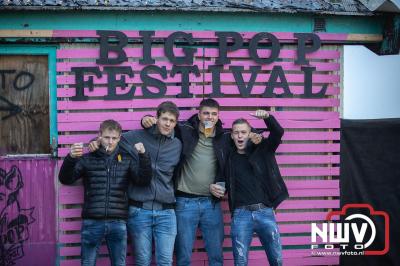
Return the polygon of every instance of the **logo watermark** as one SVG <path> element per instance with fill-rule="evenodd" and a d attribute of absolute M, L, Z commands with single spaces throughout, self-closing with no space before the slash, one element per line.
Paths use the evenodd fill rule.
<path fill-rule="evenodd" d="M 375 211 L 371 205 L 367 204 L 347 204 L 339 211 L 332 211 L 327 214 L 326 223 L 311 223 L 311 247 L 313 255 L 385 255 L 389 250 L 389 215 L 383 211 Z M 384 247 L 378 250 L 374 245 L 377 234 L 377 227 L 373 220 L 381 219 L 384 223 Z M 331 220 L 335 216 L 344 217 L 341 222 Z M 352 213 L 357 210 L 362 212 L 356 213 Z M 338 247 L 341 251 L 336 251 Z M 367 216 L 365 211 L 368 211 Z M 372 216 L 376 219 L 371 219 Z"/>

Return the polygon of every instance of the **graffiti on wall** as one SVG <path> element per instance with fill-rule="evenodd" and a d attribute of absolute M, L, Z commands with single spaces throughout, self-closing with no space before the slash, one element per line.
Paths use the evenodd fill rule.
<path fill-rule="evenodd" d="M 24 244 L 29 238 L 29 227 L 35 220 L 32 215 L 33 215 L 34 207 L 27 209 L 20 208 L 19 195 L 24 185 L 21 173 L 17 166 L 13 165 L 8 172 L 4 169 L 0 168 L 0 247 L 0 266 L 6 266 L 15 265 L 17 260 L 24 256 L 24 252 L 23 248 Z"/>
<path fill-rule="evenodd" d="M 33 83 L 35 79 L 33 74 L 25 71 L 21 71 L 16 74 L 13 83 L 13 88 L 18 91 L 24 90 L 30 87 Z M 1 117 L 1 120 L 5 120 L 23 111 L 21 107 L 13 103 L 9 100 L 2 96 L 0 96 L 0 111 L 8 112 L 8 115 Z M 1 80 L 0 85 L 1 83 L 0 89 L 5 90 L 6 88 L 6 81 L 5 83 L 6 74 L 10 75 L 16 73 L 16 70 L 8 69 L 6 70 L 0 70 L 0 76 Z M 23 82 L 19 81 L 23 80 Z"/>

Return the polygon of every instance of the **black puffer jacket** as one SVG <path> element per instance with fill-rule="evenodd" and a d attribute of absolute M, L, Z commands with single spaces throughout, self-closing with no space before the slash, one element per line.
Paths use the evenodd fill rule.
<path fill-rule="evenodd" d="M 151 162 L 147 153 L 139 155 L 138 158 L 133 158 L 125 152 L 117 147 L 113 153 L 107 154 L 103 148 L 91 153 L 83 155 L 81 158 L 73 158 L 68 155 L 64 160 L 59 173 L 59 179 L 62 184 L 71 184 L 81 177 L 83 178 L 84 192 L 84 203 L 82 213 L 82 218 L 91 219 L 128 219 L 128 200 L 127 193 L 129 181 L 139 185 L 145 186 L 150 184 L 152 175 Z"/>
<path fill-rule="evenodd" d="M 264 120 L 270 132 L 268 138 L 263 139 L 261 143 L 257 145 L 248 145 L 246 152 L 249 156 L 249 161 L 258 180 L 264 192 L 264 197 L 260 203 L 263 203 L 267 206 L 275 208 L 284 200 L 289 197 L 288 191 L 280 172 L 275 156 L 275 152 L 281 142 L 281 139 L 284 133 L 284 129 L 279 124 L 277 120 L 271 115 L 266 119 Z M 231 158 L 233 152 L 236 152 L 236 147 L 232 149 L 228 158 L 225 170 L 226 177 L 229 202 L 229 206 L 232 213 L 234 209 L 235 195 L 235 173 Z"/>

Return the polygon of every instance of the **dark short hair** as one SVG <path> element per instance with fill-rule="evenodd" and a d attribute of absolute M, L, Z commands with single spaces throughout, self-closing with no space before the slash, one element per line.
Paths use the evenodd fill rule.
<path fill-rule="evenodd" d="M 179 117 L 179 110 L 176 104 L 171 101 L 163 101 L 157 108 L 157 117 L 158 117 L 162 114 L 168 112 L 174 115 L 176 118 L 177 120 Z"/>
<path fill-rule="evenodd" d="M 239 118 L 239 119 L 234 120 L 232 124 L 232 129 L 233 127 L 234 126 L 238 124 L 247 124 L 250 129 L 251 127 L 251 126 L 249 122 L 247 122 L 249 121 L 243 118 Z"/>
<path fill-rule="evenodd" d="M 113 120 L 109 119 L 111 120 L 106 120 L 101 123 L 100 126 L 100 132 L 102 133 L 106 130 L 114 130 L 118 132 L 120 135 L 122 132 L 122 128 L 120 124 L 117 121 Z"/>
<path fill-rule="evenodd" d="M 217 108 L 219 111 L 220 107 L 219 103 L 215 100 L 211 98 L 206 98 L 208 99 L 204 99 L 200 102 L 199 109 L 200 110 L 201 110 L 205 107 Z"/>

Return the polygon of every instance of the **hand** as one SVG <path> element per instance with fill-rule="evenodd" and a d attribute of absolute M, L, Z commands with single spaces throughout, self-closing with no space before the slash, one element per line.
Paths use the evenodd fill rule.
<path fill-rule="evenodd" d="M 73 158 L 81 157 L 83 154 L 83 143 L 74 143 L 70 148 L 70 156 Z"/>
<path fill-rule="evenodd" d="M 255 132 L 250 132 L 249 137 L 250 141 L 257 145 L 262 142 L 263 136 L 261 134 L 253 133 Z"/>
<path fill-rule="evenodd" d="M 99 148 L 101 144 L 101 137 L 98 137 L 97 140 L 93 141 L 90 142 L 88 146 L 89 147 L 89 151 L 92 152 L 93 152 L 99 149 Z"/>
<path fill-rule="evenodd" d="M 255 117 L 259 119 L 264 119 L 269 117 L 269 113 L 265 110 L 258 109 L 255 113 L 250 113 L 250 115 Z"/>
<path fill-rule="evenodd" d="M 144 143 L 138 142 L 140 143 L 136 143 L 134 146 L 136 150 L 139 154 L 144 154 L 145 152 L 145 148 L 143 144 Z"/>
<path fill-rule="evenodd" d="M 144 127 L 145 128 L 149 128 L 153 126 L 153 125 L 157 123 L 157 119 L 155 117 L 151 116 L 144 116 L 142 119 L 142 124 Z"/>
<path fill-rule="evenodd" d="M 225 189 L 220 186 L 216 184 L 210 184 L 210 190 L 211 194 L 218 198 L 222 198 L 223 197 L 225 193 Z"/>

